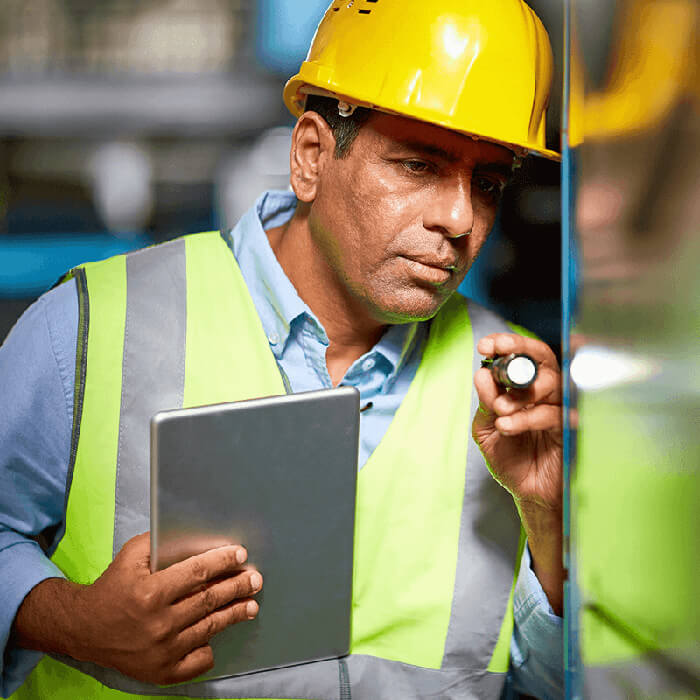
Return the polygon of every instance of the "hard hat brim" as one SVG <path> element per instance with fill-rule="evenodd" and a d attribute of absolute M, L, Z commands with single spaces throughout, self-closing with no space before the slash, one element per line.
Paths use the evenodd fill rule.
<path fill-rule="evenodd" d="M 283 96 L 286 107 L 294 117 L 299 118 L 304 112 L 304 105 L 306 98 L 309 94 L 319 95 L 346 102 L 353 105 L 411 119 L 444 128 L 457 133 L 463 134 L 477 140 L 487 141 L 507 148 L 519 157 L 526 157 L 530 155 L 543 157 L 557 162 L 561 162 L 561 154 L 556 151 L 545 148 L 535 148 L 505 141 L 483 134 L 456 128 L 447 119 L 443 120 L 437 118 L 423 119 L 419 116 L 404 113 L 385 107 L 311 85 L 296 75 L 287 82 L 284 89 Z"/>

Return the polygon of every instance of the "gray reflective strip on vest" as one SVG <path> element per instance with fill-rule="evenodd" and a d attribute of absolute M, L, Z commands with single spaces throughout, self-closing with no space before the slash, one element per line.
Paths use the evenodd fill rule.
<path fill-rule="evenodd" d="M 196 698 L 284 698 L 306 700 L 345 700 L 340 697 L 339 666 L 336 660 L 317 662 L 234 677 L 165 687 L 142 683 L 127 677 L 115 670 L 101 667 L 91 663 L 79 662 L 71 658 L 55 655 L 56 659 L 93 677 L 110 688 L 124 692 L 139 695 Z M 363 698 L 377 700 L 382 697 L 375 692 L 364 696 L 356 695 L 353 690 L 352 700 Z M 383 697 L 395 699 L 399 696 L 389 694 Z"/>
<path fill-rule="evenodd" d="M 331 660 L 204 682 L 165 687 L 141 683 L 125 676 L 114 670 L 60 656 L 55 658 L 95 678 L 108 687 L 125 692 L 139 695 L 196 698 L 284 698 L 310 700 L 423 700 L 431 698 L 442 700 L 495 700 L 500 696 L 505 674 L 466 671 L 461 669 L 427 669 L 369 656 L 353 655 L 343 659 L 348 669 L 350 694 L 342 695 L 338 661 Z"/>
<path fill-rule="evenodd" d="M 369 656 L 353 655 L 346 659 L 350 673 L 352 700 L 422 700 L 426 699 L 455 700 L 486 700 L 499 698 L 503 686 L 505 674 L 490 673 L 484 670 L 477 672 L 457 668 L 451 669 L 427 669 Z"/>
<path fill-rule="evenodd" d="M 498 634 L 511 590 L 519 540 L 520 522 L 511 496 L 492 477 L 474 440 L 469 439 L 464 500 L 460 532 L 460 544 L 451 615 L 442 665 L 444 669 L 454 668 L 487 669 L 498 636 L 493 638 L 493 646 L 484 643 L 484 635 L 492 631 Z M 513 332 L 500 317 L 470 300 L 468 306 L 474 340 L 473 373 L 479 368 L 481 356 L 476 350 L 477 340 L 493 332 Z M 471 412 L 472 417 L 478 408 L 478 393 L 473 389 Z M 487 590 L 489 606 L 480 606 L 478 601 Z"/>
<path fill-rule="evenodd" d="M 150 470 L 149 466 L 150 444 L 150 419 L 157 411 L 182 407 L 184 389 L 186 324 L 186 264 L 184 239 L 178 239 L 159 246 L 137 251 L 126 257 L 126 316 L 122 376 L 122 389 L 117 464 L 113 553 L 117 553 L 129 538 L 150 529 Z"/>

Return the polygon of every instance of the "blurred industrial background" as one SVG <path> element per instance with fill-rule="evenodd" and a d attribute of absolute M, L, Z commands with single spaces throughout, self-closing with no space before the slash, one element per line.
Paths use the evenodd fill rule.
<path fill-rule="evenodd" d="M 4 338 L 19 314 L 69 267 L 186 233 L 232 226 L 263 190 L 288 186 L 288 145 L 293 122 L 282 103 L 281 88 L 302 61 L 328 0 L 17 0 L 0 1 L 0 339 Z M 530 159 L 505 195 L 502 216 L 482 257 L 461 289 L 537 332 L 559 349 L 559 168 L 545 159 Z M 561 1 L 541 0 L 531 3 L 549 28 L 557 56 L 556 86 L 561 85 Z M 548 144 L 559 148 L 560 95 L 555 88 L 548 129 Z"/>

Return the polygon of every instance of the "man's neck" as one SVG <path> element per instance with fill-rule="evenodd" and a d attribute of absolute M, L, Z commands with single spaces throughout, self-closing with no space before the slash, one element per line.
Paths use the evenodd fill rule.
<path fill-rule="evenodd" d="M 308 305 L 324 327 L 329 340 L 329 346 L 326 352 L 326 363 L 333 385 L 337 385 L 353 362 L 371 349 L 379 340 L 387 326 L 372 318 L 362 306 L 347 293 L 314 245 L 305 217 L 296 213 L 287 224 L 267 231 L 269 242 L 278 261 L 302 300 Z"/>

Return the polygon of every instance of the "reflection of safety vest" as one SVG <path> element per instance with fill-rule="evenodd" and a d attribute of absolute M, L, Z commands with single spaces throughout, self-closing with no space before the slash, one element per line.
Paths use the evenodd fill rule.
<path fill-rule="evenodd" d="M 143 696 L 230 698 L 320 698 L 324 699 L 498 698 L 507 666 L 512 625 L 512 593 L 523 541 L 512 499 L 492 478 L 469 432 L 477 398 L 471 388 L 475 337 L 510 329 L 497 317 L 454 296 L 433 320 L 420 367 L 384 438 L 359 473 L 352 614 L 352 653 L 343 659 L 166 688 L 138 683 L 115 671 L 68 659 L 44 658 L 12 698 L 65 700 Z M 232 254 L 217 232 L 185 237 L 160 246 L 84 266 L 73 273 L 79 294 L 80 312 L 70 492 L 67 502 L 66 532 L 52 558 L 71 580 L 87 584 L 100 575 L 127 539 L 149 528 L 149 417 L 160 410 L 284 393 L 283 383 L 254 306 Z"/>

